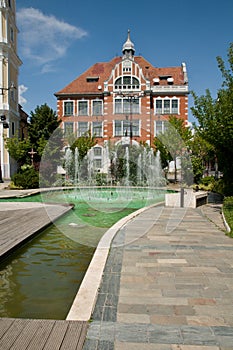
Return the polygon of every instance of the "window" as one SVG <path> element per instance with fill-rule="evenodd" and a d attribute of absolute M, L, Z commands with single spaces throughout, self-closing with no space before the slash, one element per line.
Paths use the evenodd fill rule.
<path fill-rule="evenodd" d="M 64 122 L 64 133 L 66 137 L 74 132 L 73 128 L 74 128 L 73 122 Z"/>
<path fill-rule="evenodd" d="M 64 114 L 65 116 L 69 116 L 73 115 L 73 101 L 66 101 L 68 102 L 64 102 Z"/>
<path fill-rule="evenodd" d="M 86 80 L 88 82 L 98 82 L 99 78 L 100 77 L 96 76 L 94 77 L 87 77 Z"/>
<path fill-rule="evenodd" d="M 98 137 L 102 137 L 103 135 L 103 127 L 102 122 L 100 122 L 96 121 L 98 122 L 93 122 L 92 125 L 92 135 Z"/>
<path fill-rule="evenodd" d="M 123 135 L 122 126 L 122 121 L 116 120 L 115 120 L 114 124 L 115 136 L 121 136 Z"/>
<path fill-rule="evenodd" d="M 14 31 L 12 27 L 10 29 L 10 38 L 13 43 L 14 41 Z"/>
<path fill-rule="evenodd" d="M 165 99 L 164 102 L 164 109 L 163 113 L 165 114 L 169 114 L 170 112 L 170 100 L 169 99 Z"/>
<path fill-rule="evenodd" d="M 123 97 L 125 98 L 116 98 L 115 101 L 115 114 L 138 114 L 140 113 L 140 109 L 139 98 L 135 97 L 131 98 Z"/>
<path fill-rule="evenodd" d="M 101 100 L 94 100 L 92 103 L 92 115 L 98 116 L 99 115 L 103 115 L 103 104 Z"/>
<path fill-rule="evenodd" d="M 156 103 L 156 114 L 162 114 L 162 100 L 158 100 L 157 98 Z"/>
<path fill-rule="evenodd" d="M 179 99 L 175 98 L 159 98 L 155 99 L 155 114 L 179 114 Z"/>
<path fill-rule="evenodd" d="M 128 120 L 115 120 L 114 123 L 114 136 L 126 136 L 124 137 L 131 136 L 140 136 L 140 121 L 138 120 L 132 120 L 131 122 Z"/>
<path fill-rule="evenodd" d="M 88 101 L 78 101 L 78 115 L 83 116 L 87 116 L 88 114 Z"/>
<path fill-rule="evenodd" d="M 167 121 L 163 121 L 157 120 L 159 121 L 155 121 L 154 128 L 155 128 L 154 132 L 155 136 L 157 136 L 162 133 L 164 133 L 167 127 L 167 123 L 168 123 Z"/>
<path fill-rule="evenodd" d="M 11 127 L 11 133 L 13 137 L 15 134 L 15 124 L 16 123 L 12 122 Z"/>
<path fill-rule="evenodd" d="M 102 168 L 102 159 L 94 159 L 94 163 L 93 161 L 94 167 L 95 169 L 99 169 Z"/>
<path fill-rule="evenodd" d="M 172 102 L 172 113 L 174 114 L 178 114 L 178 100 L 177 99 L 173 99 Z"/>
<path fill-rule="evenodd" d="M 114 85 L 116 90 L 126 90 L 139 89 L 140 87 L 140 83 L 138 79 L 129 75 L 130 76 L 125 75 L 125 76 L 117 78 Z"/>
<path fill-rule="evenodd" d="M 94 156 L 97 157 L 95 156 L 99 157 L 97 156 L 101 157 L 102 155 L 102 148 L 100 147 L 95 147 L 93 148 L 94 152 Z"/>
<path fill-rule="evenodd" d="M 88 122 L 78 122 L 78 137 L 82 136 L 83 135 L 88 132 L 89 128 L 88 130 Z"/>

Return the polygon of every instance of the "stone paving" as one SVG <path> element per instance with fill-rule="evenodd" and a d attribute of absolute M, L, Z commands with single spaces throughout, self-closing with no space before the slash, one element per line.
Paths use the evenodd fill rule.
<path fill-rule="evenodd" d="M 217 207 L 214 204 L 196 209 L 160 207 L 150 208 L 123 227 L 116 236 L 113 242 L 103 276 L 96 304 L 83 350 L 112 350 L 226 350 L 233 349 L 233 240 L 225 235 L 220 213 L 221 208 Z"/>

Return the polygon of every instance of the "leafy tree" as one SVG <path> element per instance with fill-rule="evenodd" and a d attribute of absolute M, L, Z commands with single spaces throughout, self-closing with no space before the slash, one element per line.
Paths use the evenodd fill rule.
<path fill-rule="evenodd" d="M 79 152 L 79 160 L 82 161 L 87 154 L 90 149 L 94 146 L 95 146 L 97 141 L 96 140 L 94 136 L 92 136 L 90 131 L 89 131 L 85 133 L 85 134 L 74 140 L 73 135 L 71 135 L 69 140 L 70 148 L 74 154 L 75 150 L 76 146 L 77 147 Z M 72 144 L 70 141 L 70 140 L 72 140 Z"/>
<path fill-rule="evenodd" d="M 63 145 L 63 135 L 62 131 L 59 127 L 60 123 L 55 112 L 46 104 L 41 106 L 37 106 L 34 112 L 31 112 L 30 122 L 28 128 L 28 138 L 21 140 L 17 137 L 7 139 L 6 143 L 10 156 L 17 161 L 19 167 L 18 172 L 20 175 L 13 178 L 19 186 L 20 180 L 22 183 L 21 187 L 30 186 L 30 182 L 26 183 L 22 178 L 27 176 L 29 172 L 32 177 L 28 176 L 29 179 L 34 179 L 31 182 L 31 186 L 35 187 L 39 180 L 35 181 L 33 170 L 22 167 L 22 165 L 31 165 L 31 158 L 29 152 L 33 149 L 35 153 L 33 165 L 35 170 L 39 170 L 41 159 L 43 156 L 43 168 L 45 171 L 40 175 L 45 175 L 51 179 L 55 176 L 57 165 L 60 164 L 60 151 Z M 37 178 L 39 178 L 39 174 L 37 174 Z"/>
<path fill-rule="evenodd" d="M 198 184 L 201 180 L 203 175 L 204 170 L 209 168 L 209 164 L 213 163 L 214 157 L 214 149 L 212 145 L 206 140 L 204 139 L 200 133 L 198 128 L 196 128 L 196 130 L 192 139 L 192 141 L 190 145 L 191 151 L 191 157 L 193 169 L 194 177 L 194 182 Z M 208 172 L 205 174 L 208 175 Z"/>
<path fill-rule="evenodd" d="M 33 149 L 37 152 L 35 156 L 35 161 L 40 161 L 44 149 L 48 141 L 53 133 L 59 126 L 61 122 L 57 117 L 56 112 L 51 109 L 46 103 L 40 106 L 37 106 L 34 112 L 31 112 L 30 122 L 28 128 L 28 133 L 31 145 Z M 59 141 L 59 148 L 61 145 L 60 139 Z"/>
<path fill-rule="evenodd" d="M 205 95 L 199 97 L 193 92 L 194 106 L 192 109 L 193 115 L 198 119 L 200 133 L 204 139 L 208 141 L 213 146 L 219 166 L 219 170 L 223 171 L 224 193 L 231 195 L 233 194 L 233 183 L 232 179 L 233 169 L 233 161 L 232 163 L 233 155 L 233 43 L 231 43 L 228 52 L 228 60 L 229 68 L 227 68 L 222 58 L 218 56 L 217 58 L 218 66 L 221 72 L 223 80 L 222 86 L 218 91 L 216 99 L 212 98 L 210 91 L 207 89 Z"/>
<path fill-rule="evenodd" d="M 29 139 L 25 139 L 21 140 L 16 136 L 9 138 L 6 141 L 6 147 L 11 157 L 16 160 L 19 166 L 23 165 L 24 164 L 30 164 L 30 157 L 28 152 L 31 150 L 31 144 Z"/>
<path fill-rule="evenodd" d="M 191 170 L 192 166 L 190 163 L 189 152 L 189 143 L 191 142 L 192 134 L 190 129 L 186 127 L 183 119 L 178 118 L 175 116 L 171 116 L 166 124 L 166 130 L 162 133 L 158 135 L 154 142 L 155 148 L 159 149 L 161 153 L 163 164 L 167 161 L 168 162 L 174 159 L 175 173 L 175 183 L 177 180 L 177 166 L 176 161 L 177 157 L 181 158 L 183 162 L 182 167 L 182 174 L 187 183 L 188 182 L 192 181 L 189 179 L 192 172 Z"/>

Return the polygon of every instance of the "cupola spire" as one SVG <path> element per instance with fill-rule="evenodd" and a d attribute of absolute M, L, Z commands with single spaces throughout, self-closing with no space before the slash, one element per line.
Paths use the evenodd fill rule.
<path fill-rule="evenodd" d="M 133 57 L 135 52 L 134 45 L 131 40 L 130 37 L 130 30 L 128 30 L 128 36 L 126 41 L 123 46 L 122 50 L 122 54 L 123 52 L 124 57 L 127 57 L 132 58 Z"/>

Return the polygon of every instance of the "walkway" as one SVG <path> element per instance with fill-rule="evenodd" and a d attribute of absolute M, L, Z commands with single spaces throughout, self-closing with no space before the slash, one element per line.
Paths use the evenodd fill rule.
<path fill-rule="evenodd" d="M 212 221 L 222 226 L 221 217 L 215 206 L 206 206 L 195 209 L 154 207 L 139 215 L 120 230 L 114 239 L 102 280 L 101 286 L 83 350 L 179 350 L 233 350 L 233 240 L 226 236 Z M 210 222 L 205 215 L 213 216 Z"/>
<path fill-rule="evenodd" d="M 12 319 L 0 318 L 0 349 L 9 350 L 79 350 L 199 350 L 233 350 L 233 240 L 227 237 L 216 225 L 223 228 L 220 213 L 220 207 L 216 205 L 209 205 L 196 209 L 153 207 L 140 214 L 121 228 L 114 239 L 108 258 L 92 319 L 87 333 L 87 322 L 70 321 Z M 17 215 L 13 220 L 18 222 L 15 232 L 23 232 L 29 225 L 33 232 L 33 226 L 43 222 L 40 218 L 43 209 L 45 216 L 47 209 L 32 204 L 12 203 L 10 209 L 5 202 L 0 213 L 1 234 L 6 223 L 10 234 L 12 221 L 10 215 Z M 58 208 L 54 204 L 51 208 L 52 212 Z M 30 215 L 33 220 L 25 221 Z M 34 231 L 38 229 L 36 225 Z"/>
<path fill-rule="evenodd" d="M 7 256 L 15 247 L 20 245 L 56 220 L 70 210 L 72 207 L 68 205 L 35 203 L 19 202 L 0 202 L 0 261 L 6 254 Z"/>
<path fill-rule="evenodd" d="M 3 350 L 82 350 L 87 328 L 87 322 L 43 320 L 12 319 L 11 319 L 0 319 L 0 349 Z"/>

